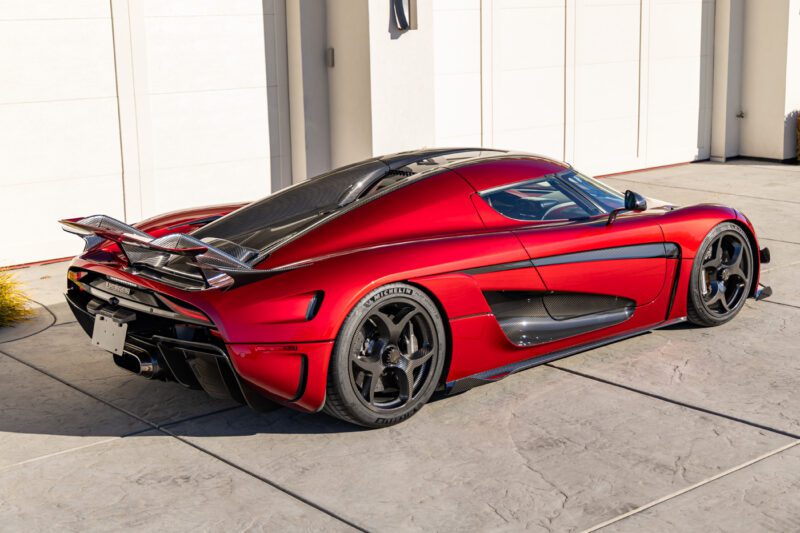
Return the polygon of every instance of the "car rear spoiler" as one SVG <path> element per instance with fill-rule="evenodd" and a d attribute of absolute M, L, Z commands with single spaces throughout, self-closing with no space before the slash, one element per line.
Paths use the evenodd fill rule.
<path fill-rule="evenodd" d="M 85 252 L 101 247 L 103 243 L 110 241 L 117 244 L 131 267 L 141 267 L 175 276 L 203 281 L 207 288 L 228 288 L 272 276 L 276 272 L 252 268 L 246 261 L 245 257 L 257 255 L 256 251 L 225 241 L 231 249 L 227 251 L 187 234 L 175 233 L 156 238 L 134 227 L 106 215 L 96 215 L 84 218 L 65 219 L 58 221 L 65 231 L 82 237 L 86 242 Z M 181 269 L 175 262 L 181 262 Z"/>

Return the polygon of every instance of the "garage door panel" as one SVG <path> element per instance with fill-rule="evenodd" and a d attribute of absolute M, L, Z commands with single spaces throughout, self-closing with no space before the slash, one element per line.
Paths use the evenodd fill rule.
<path fill-rule="evenodd" d="M 192 17 L 151 17 L 146 20 L 145 29 L 149 91 L 155 93 L 224 89 L 232 87 L 253 87 L 266 86 L 265 47 L 255 47 L 251 44 L 264 39 L 264 16 L 222 17 Z"/>
<path fill-rule="evenodd" d="M 82 176 L 103 175 L 120 171 L 121 166 L 116 97 L 107 98 L 0 105 L 0 147 L 0 185 L 49 181 Z"/>
<path fill-rule="evenodd" d="M 150 100 L 155 167 L 162 168 L 210 163 L 233 160 L 269 157 L 269 146 L 267 142 L 267 105 L 264 87 L 221 91 L 151 95 Z M 253 131 L 264 131 L 264 136 L 252 135 Z M 264 175 L 264 180 L 268 181 L 268 175 Z"/>
<path fill-rule="evenodd" d="M 594 7 L 592 6 L 607 7 L 613 7 L 629 5 L 634 4 L 639 5 L 639 0 L 580 0 L 580 4 L 585 6 Z"/>
<path fill-rule="evenodd" d="M 481 126 L 481 97 L 480 72 L 473 73 L 438 75 L 434 78 L 435 92 L 435 118 L 437 143 L 441 143 L 443 138 L 477 134 L 480 138 Z"/>
<path fill-rule="evenodd" d="M 484 138 L 494 144 L 538 152 L 548 151 L 555 157 L 566 157 L 588 173 L 612 173 L 708 157 L 710 144 L 711 87 L 713 80 L 714 0 L 576 0 L 572 3 L 525 0 L 497 0 L 483 4 L 491 6 L 489 47 L 484 44 L 483 54 L 490 53 L 489 69 L 482 74 L 491 77 L 484 98 Z"/>
<path fill-rule="evenodd" d="M 563 125 L 557 125 L 508 131 L 494 130 L 494 146 L 514 150 L 528 151 L 560 160 L 563 156 Z"/>
<path fill-rule="evenodd" d="M 564 40 L 563 35 L 564 11 L 563 7 L 536 7 L 505 9 L 498 9 L 494 26 L 498 30 L 495 39 L 495 56 L 494 69 L 497 71 L 527 69 L 543 67 L 562 67 L 564 60 Z"/>
<path fill-rule="evenodd" d="M 627 2 L 614 5 L 593 5 L 585 1 L 578 3 L 576 14 L 576 30 L 575 37 L 576 65 L 624 61 L 638 61 L 639 53 L 639 29 L 640 11 L 639 2 Z"/>
<path fill-rule="evenodd" d="M 271 2 L 265 2 L 263 6 L 261 1 L 247 0 L 137 0 L 143 3 L 144 14 L 149 17 L 175 17 L 198 16 L 214 16 L 219 15 L 226 16 L 259 15 L 263 12 L 272 12 L 272 9 L 266 9 Z"/>
<path fill-rule="evenodd" d="M 576 154 L 575 161 L 578 167 L 592 174 L 600 174 L 618 171 L 618 168 L 627 168 L 636 157 L 637 137 L 637 116 L 632 116 L 618 119 L 579 123 L 576 128 L 575 149 Z"/>
<path fill-rule="evenodd" d="M 657 3 L 653 5 L 651 18 L 654 23 L 651 27 L 650 42 L 650 57 L 654 59 L 676 57 L 697 56 L 703 44 L 703 17 L 706 4 L 700 0 L 692 0 L 687 2 L 677 3 Z"/>
<path fill-rule="evenodd" d="M 158 169 L 154 170 L 154 181 L 156 189 L 154 196 L 154 204 L 146 216 L 178 209 L 195 207 L 202 205 L 250 201 L 266 196 L 269 192 L 269 184 L 266 179 L 254 180 L 252 176 L 269 176 L 269 158 L 251 160 L 229 161 L 198 166 Z M 223 182 L 227 185 L 224 188 L 218 185 Z M 208 195 L 213 190 L 213 199 Z M 232 188 L 229 184 L 236 184 Z"/>
<path fill-rule="evenodd" d="M 583 65 L 576 68 L 575 87 L 575 113 L 580 121 L 592 121 L 636 116 L 638 110 L 637 103 L 639 88 L 638 84 L 639 74 L 638 64 L 630 62 L 610 63 L 588 65 Z"/>
<path fill-rule="evenodd" d="M 651 64 L 649 79 L 649 98 L 651 114 L 656 114 L 668 111 L 672 112 L 683 109 L 697 118 L 696 113 L 700 105 L 701 84 L 702 76 L 701 70 L 703 66 L 702 57 L 679 57 L 656 61 Z"/>
<path fill-rule="evenodd" d="M 51 101 L 64 99 L 112 97 L 116 95 L 114 71 L 114 58 L 110 44 L 112 40 L 111 25 L 107 19 L 25 20 L 4 20 L 0 19 L 0 71 L 2 75 L 0 86 L 0 101 L 4 104 L 19 102 Z M 4 7 L 0 5 L 0 17 Z"/>
<path fill-rule="evenodd" d="M 563 160 L 563 149 L 564 129 L 562 125 L 537 127 L 511 130 L 494 130 L 494 138 L 491 147 L 529 152 L 553 158 L 557 160 Z"/>
<path fill-rule="evenodd" d="M 103 213 L 118 218 L 123 219 L 122 192 L 122 176 L 118 173 L 109 175 L 65 179 L 54 182 L 24 183 L 3 187 L 3 197 L 12 201 L 3 201 L 3 208 L 0 212 L 0 228 L 19 228 L 24 224 L 24 233 L 16 233 L 13 239 L 4 239 L 0 254 L 0 265 L 17 264 L 76 255 L 83 247 L 83 242 L 59 229 L 57 223 L 59 219 Z"/>
<path fill-rule="evenodd" d="M 563 100 L 563 67 L 542 69 L 495 72 L 494 99 L 494 121 L 495 129 L 507 130 L 528 128 L 532 126 L 548 126 L 563 123 L 563 109 L 560 104 Z"/>
<path fill-rule="evenodd" d="M 683 113 L 662 113 L 649 120 L 656 124 L 648 133 L 648 166 L 657 166 L 681 162 L 685 162 L 708 157 L 704 133 L 696 118 Z M 674 139 L 681 139 L 682 143 L 676 143 Z"/>
<path fill-rule="evenodd" d="M 563 0 L 494 0 L 494 9 L 513 9 L 539 7 L 564 7 L 565 1 Z"/>

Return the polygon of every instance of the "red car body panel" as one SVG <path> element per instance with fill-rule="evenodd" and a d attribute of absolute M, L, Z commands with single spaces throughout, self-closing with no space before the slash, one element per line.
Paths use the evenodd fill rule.
<path fill-rule="evenodd" d="M 545 159 L 519 156 L 485 160 L 440 171 L 342 213 L 309 232 L 282 245 L 253 268 L 264 270 L 293 266 L 261 281 L 229 289 L 187 290 L 132 273 L 114 245 L 75 258 L 70 269 L 115 278 L 184 303 L 207 316 L 240 378 L 274 401 L 305 411 L 318 411 L 324 404 L 329 361 L 340 326 L 358 301 L 370 291 L 385 284 L 402 281 L 423 287 L 439 306 L 446 325 L 449 346 L 445 382 L 450 383 L 497 369 L 500 377 L 505 366 L 631 333 L 646 330 L 686 316 L 689 277 L 696 252 L 708 231 L 723 220 L 742 225 L 758 250 L 754 229 L 745 216 L 726 206 L 704 205 L 621 214 L 613 224 L 606 224 L 607 214 L 582 221 L 525 222 L 509 219 L 495 211 L 478 193 L 493 188 L 564 171 L 569 166 Z M 635 312 L 624 322 L 527 347 L 511 342 L 494 315 L 485 295 L 494 291 L 544 293 L 586 293 L 618 297 L 635 303 Z M 136 227 L 154 236 L 186 232 L 242 206 L 238 204 L 181 211 L 140 222 Z M 678 251 L 676 256 L 536 263 L 544 259 L 607 249 L 666 244 Z M 307 318 L 309 306 L 318 293 L 323 300 L 312 320 Z M 495 265 L 513 265 L 506 270 L 491 270 Z"/>
<path fill-rule="evenodd" d="M 145 219 L 134 226 L 154 236 L 159 236 L 171 233 L 185 233 L 198 227 L 198 221 L 203 224 L 208 223 L 209 219 L 223 216 L 245 205 L 244 203 L 237 203 L 233 204 L 225 204 L 180 210 Z"/>

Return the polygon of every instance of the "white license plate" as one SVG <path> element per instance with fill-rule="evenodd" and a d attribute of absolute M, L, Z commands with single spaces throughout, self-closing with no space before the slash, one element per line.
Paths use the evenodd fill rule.
<path fill-rule="evenodd" d="M 95 316 L 92 340 L 93 345 L 118 355 L 122 355 L 123 351 L 128 327 L 128 323 L 119 323 L 110 318 L 97 313 Z"/>

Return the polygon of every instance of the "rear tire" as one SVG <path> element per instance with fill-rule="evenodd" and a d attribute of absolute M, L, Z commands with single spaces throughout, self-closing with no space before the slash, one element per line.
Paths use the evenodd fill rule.
<path fill-rule="evenodd" d="M 372 428 L 394 425 L 412 416 L 429 400 L 439 381 L 445 361 L 446 340 L 442 317 L 432 299 L 417 287 L 403 283 L 393 283 L 373 290 L 358 302 L 347 316 L 336 339 L 330 363 L 324 411 L 328 414 L 351 423 Z"/>
<path fill-rule="evenodd" d="M 755 269 L 752 246 L 746 232 L 737 224 L 726 222 L 717 225 L 710 231 L 701 244 L 694 260 L 690 279 L 687 306 L 688 320 L 693 324 L 704 327 L 718 326 L 731 320 L 738 314 L 750 293 L 753 281 Z"/>

